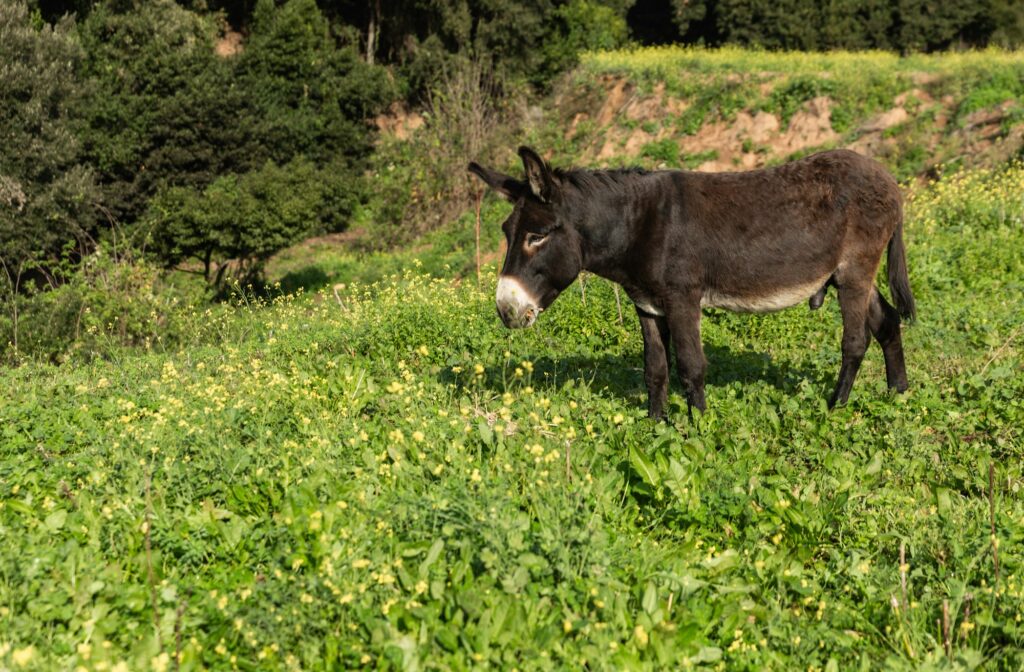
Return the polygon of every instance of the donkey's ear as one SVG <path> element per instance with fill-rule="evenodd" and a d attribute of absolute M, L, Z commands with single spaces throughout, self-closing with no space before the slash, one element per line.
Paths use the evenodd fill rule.
<path fill-rule="evenodd" d="M 484 167 L 474 162 L 468 164 L 467 169 L 476 175 L 489 186 L 501 195 L 512 202 L 516 201 L 525 194 L 527 187 L 525 183 L 521 181 L 493 170 Z"/>
<path fill-rule="evenodd" d="M 554 190 L 554 179 L 548 165 L 535 151 L 525 146 L 521 146 L 518 151 L 523 163 L 531 193 L 542 202 L 549 202 Z"/>

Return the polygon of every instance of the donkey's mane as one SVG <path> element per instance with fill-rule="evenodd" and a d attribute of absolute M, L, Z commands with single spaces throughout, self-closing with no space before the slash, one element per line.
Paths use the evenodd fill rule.
<path fill-rule="evenodd" d="M 583 192 L 591 192 L 601 190 L 620 190 L 633 181 L 633 178 L 647 174 L 648 170 L 637 167 L 606 170 L 593 170 L 577 168 L 567 169 L 554 169 L 553 173 L 559 179 Z"/>

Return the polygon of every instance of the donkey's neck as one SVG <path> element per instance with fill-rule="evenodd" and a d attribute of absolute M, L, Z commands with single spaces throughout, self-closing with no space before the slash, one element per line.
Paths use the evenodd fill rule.
<path fill-rule="evenodd" d="M 592 172 L 585 189 L 580 189 L 575 205 L 579 210 L 578 226 L 582 240 L 583 266 L 586 270 L 620 283 L 627 281 L 628 261 L 638 241 L 645 236 L 659 206 L 657 192 L 665 193 L 665 187 L 671 179 L 672 171 L 647 172 L 631 171 Z"/>

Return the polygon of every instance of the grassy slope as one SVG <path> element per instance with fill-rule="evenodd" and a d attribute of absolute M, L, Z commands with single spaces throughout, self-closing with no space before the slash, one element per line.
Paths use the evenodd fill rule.
<path fill-rule="evenodd" d="M 771 316 L 705 315 L 709 412 L 690 424 L 674 387 L 669 425 L 645 420 L 639 332 L 629 310 L 620 325 L 611 286 L 591 277 L 584 298 L 574 285 L 531 331 L 503 331 L 492 316 L 493 267 L 482 290 L 410 273 L 335 296 L 242 305 L 220 341 L 169 354 L 139 354 L 71 369 L 29 365 L 6 373 L 0 405 L 0 663 L 55 669 L 167 668 L 169 656 L 180 649 L 183 669 L 256 667 L 505 668 L 537 669 L 696 666 L 737 669 L 941 668 L 943 656 L 936 620 L 949 602 L 954 666 L 1017 669 L 1024 664 L 1022 441 L 1024 380 L 1019 311 L 1024 302 L 1022 169 L 946 181 L 919 194 L 908 207 L 909 262 L 921 318 L 905 335 L 913 390 L 900 398 L 886 394 L 879 350 L 870 350 L 849 406 L 829 414 L 822 403 L 838 368 L 839 319 L 834 297 L 816 314 L 800 307 Z M 996 582 L 991 553 L 987 472 L 993 465 L 1000 578 Z M 898 554 L 906 546 L 906 608 Z"/>
<path fill-rule="evenodd" d="M 1024 60 L 1019 53 L 996 50 L 901 57 L 885 52 L 779 53 L 726 48 L 715 50 L 662 47 L 590 54 L 545 103 L 541 121 L 526 123 L 525 135 L 509 142 L 507 171 L 522 170 L 514 146 L 520 140 L 537 148 L 557 166 L 594 165 L 695 168 L 709 158 L 755 158 L 757 165 L 778 163 L 793 157 L 774 142 L 788 132 L 788 121 L 814 97 L 827 96 L 832 102 L 829 124 L 839 135 L 823 145 L 809 145 L 796 152 L 797 156 L 833 146 L 851 146 L 884 162 L 901 181 L 951 171 L 960 166 L 996 166 L 1010 155 L 1019 155 L 1024 125 Z M 301 287 L 315 290 L 335 283 L 372 282 L 409 266 L 413 258 L 421 259 L 425 270 L 437 276 L 473 276 L 473 212 L 418 240 L 411 248 L 394 253 L 354 253 L 344 245 L 314 241 L 295 246 L 273 258 L 267 275 L 289 291 Z M 381 152 L 401 169 L 380 171 L 380 193 L 393 200 L 397 191 L 428 191 L 415 151 L 430 156 L 436 149 L 413 141 L 385 141 Z M 695 154 L 681 150 L 679 144 L 724 122 L 728 126 L 742 110 L 752 114 L 760 110 L 775 115 L 782 127 L 756 142 L 733 133 L 711 133 L 706 150 Z M 485 256 L 497 254 L 500 234 L 494 202 L 484 202 L 482 244 Z M 873 119 L 895 106 L 907 111 L 906 120 L 883 130 L 866 130 Z M 595 157 L 607 141 L 619 147 L 614 158 Z M 372 248 L 380 234 L 368 222 L 365 242 Z M 626 151 L 635 134 L 650 141 Z M 600 120 L 602 112 L 613 112 L 609 119 Z"/>
<path fill-rule="evenodd" d="M 472 214 L 399 253 L 358 255 L 306 246 L 277 258 L 270 272 L 286 287 L 326 287 L 325 293 L 181 316 L 196 327 L 188 348 L 174 352 L 112 351 L 112 360 L 65 368 L 32 365 L 4 372 L 0 406 L 0 666 L 52 669 L 173 669 L 169 656 L 180 649 L 183 669 L 379 667 L 541 669 L 705 666 L 730 669 L 1024 667 L 1022 612 L 1024 354 L 1019 312 L 1024 302 L 1024 168 L 1004 173 L 972 173 L 917 191 L 908 207 L 909 263 L 921 318 L 905 335 L 913 390 L 900 398 L 886 394 L 880 351 L 872 346 L 848 407 L 829 414 L 822 406 L 839 366 L 839 318 L 834 293 L 816 314 L 799 307 L 767 317 L 707 311 L 704 327 L 710 411 L 690 424 L 673 381 L 671 424 L 653 424 L 643 417 L 642 343 L 630 308 L 620 324 L 611 285 L 593 278 L 570 289 L 531 331 L 507 332 L 493 318 L 493 268 L 474 286 Z M 998 73 L 1019 68 L 1019 58 L 995 54 L 901 61 L 882 54 L 803 57 L 724 51 L 715 54 L 607 55 L 586 63 L 591 75 L 626 70 L 641 83 L 673 78 L 646 63 L 705 72 L 709 86 L 693 93 L 712 99 L 719 73 L 772 71 L 816 77 L 786 90 L 797 96 L 817 94 L 817 72 L 828 68 L 861 115 L 889 105 L 891 79 L 937 69 L 966 100 L 1002 100 Z M 530 138 L 570 162 L 581 147 L 554 124 Z M 1000 580 L 994 581 L 987 497 L 989 465 L 993 465 Z M 506 205 L 486 200 L 484 250 L 495 250 Z M 951 614 L 953 663 L 944 663 L 939 627 L 944 600 Z M 905 544 L 906 608 L 901 583 L 900 546 Z M 764 104 L 800 104 L 780 95 Z"/>
<path fill-rule="evenodd" d="M 561 104 L 576 111 L 570 145 L 592 162 L 598 149 L 610 141 L 619 152 L 648 165 L 695 167 L 710 159 L 715 170 L 774 164 L 825 148 L 845 146 L 880 159 L 903 181 L 951 165 L 992 165 L 1020 152 L 1024 117 L 1024 62 L 1016 52 L 990 51 L 901 57 L 883 52 L 781 53 L 728 49 L 710 51 L 669 47 L 598 53 L 586 56 Z M 756 132 L 737 121 L 739 113 L 769 113 L 781 126 L 773 132 Z M 817 117 L 793 127 L 799 113 L 810 109 Z M 605 98 L 614 106 L 601 108 L 602 121 L 594 119 L 593 105 L 600 106 Z M 827 100 L 828 113 L 807 104 L 814 98 Z M 578 92 L 596 89 L 596 100 Z M 605 115 L 616 114 L 610 126 Z M 585 101 L 578 111 L 574 99 Z"/>

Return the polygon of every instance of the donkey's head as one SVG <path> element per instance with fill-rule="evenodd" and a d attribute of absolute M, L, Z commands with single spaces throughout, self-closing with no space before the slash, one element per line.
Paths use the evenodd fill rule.
<path fill-rule="evenodd" d="M 547 308 L 564 289 L 570 285 L 582 269 L 582 252 L 579 235 L 569 218 L 569 212 L 559 180 L 537 153 L 526 147 L 519 147 L 519 153 L 524 165 L 526 180 L 521 181 L 471 162 L 467 168 L 514 205 L 514 210 L 502 226 L 507 241 L 507 251 L 497 288 L 496 299 L 498 313 L 507 328 L 531 327 L 540 312 Z"/>

